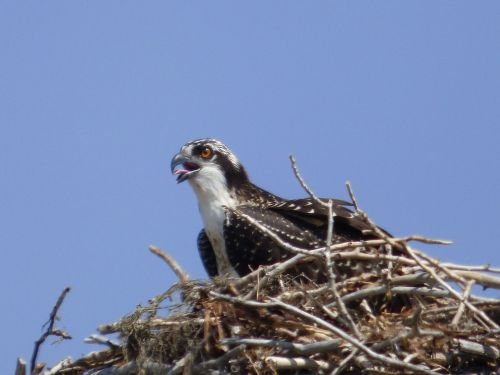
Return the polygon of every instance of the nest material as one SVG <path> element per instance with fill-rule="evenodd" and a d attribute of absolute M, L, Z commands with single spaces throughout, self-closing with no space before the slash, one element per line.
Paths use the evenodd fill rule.
<path fill-rule="evenodd" d="M 180 281 L 163 294 L 152 299 L 148 306 L 141 307 L 118 322 L 99 327 L 101 334 L 120 333 L 120 345 L 96 336 L 92 340 L 107 344 L 108 349 L 92 353 L 75 361 L 62 362 L 46 373 L 53 374 L 179 374 L 183 373 L 202 374 L 248 373 L 257 374 L 290 373 L 332 373 L 336 374 L 375 373 L 393 374 L 402 373 L 446 374 L 451 373 L 495 373 L 500 366 L 500 300 L 471 295 L 472 284 L 500 287 L 500 280 L 487 271 L 500 271 L 484 267 L 468 267 L 441 263 L 407 246 L 407 239 L 385 239 L 387 245 L 363 246 L 346 243 L 343 249 L 333 251 L 326 258 L 324 248 L 312 260 L 324 259 L 331 267 L 336 262 L 348 260 L 371 270 L 336 282 L 335 266 L 328 282 L 320 285 L 287 275 L 286 270 L 296 262 L 311 261 L 311 257 L 298 254 L 292 260 L 260 269 L 239 280 L 217 279 L 211 282 Z M 386 252 L 398 247 L 406 255 L 392 256 Z M 179 292 L 180 303 L 172 303 L 174 292 Z M 455 290 L 444 280 L 456 282 Z"/>

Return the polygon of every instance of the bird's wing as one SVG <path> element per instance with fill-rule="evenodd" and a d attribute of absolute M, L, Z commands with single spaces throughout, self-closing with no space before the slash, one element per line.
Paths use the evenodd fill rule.
<path fill-rule="evenodd" d="M 209 276 L 212 278 L 218 275 L 218 271 L 217 266 L 216 257 L 211 244 L 207 235 L 203 228 L 198 235 L 197 242 L 199 253 L 205 269 Z"/>
<path fill-rule="evenodd" d="M 298 222 L 275 211 L 260 207 L 243 205 L 235 208 L 226 208 L 227 218 L 224 228 L 224 234 L 227 252 L 230 263 L 240 275 L 244 275 L 256 269 L 261 265 L 269 265 L 290 258 L 295 254 L 284 249 L 267 233 L 261 228 L 263 227 L 275 234 L 278 238 L 291 245 L 306 249 L 312 249 L 322 246 L 322 241 L 313 232 L 308 229 L 306 224 Z"/>
<path fill-rule="evenodd" d="M 290 200 L 283 201 L 269 208 L 269 209 L 277 212 L 285 216 L 299 220 L 322 229 L 327 226 L 328 212 L 328 208 L 320 204 L 311 198 L 304 199 Z M 332 209 L 334 216 L 334 233 L 340 236 L 344 236 L 346 240 L 351 240 L 373 238 L 373 235 L 366 234 L 371 228 L 369 224 L 359 215 L 347 208 L 353 204 L 342 200 L 332 199 Z M 321 198 L 321 201 L 326 203 L 331 199 Z"/>

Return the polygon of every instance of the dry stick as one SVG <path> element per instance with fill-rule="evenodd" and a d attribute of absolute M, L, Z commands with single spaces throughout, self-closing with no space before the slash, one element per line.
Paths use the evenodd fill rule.
<path fill-rule="evenodd" d="M 327 370 L 330 366 L 327 362 L 319 360 L 309 359 L 311 358 L 296 357 L 288 358 L 290 357 L 273 356 L 269 356 L 265 358 L 265 362 L 269 364 L 274 370 L 283 371 L 299 370 L 304 369 L 316 372 L 319 370 Z"/>
<path fill-rule="evenodd" d="M 246 348 L 246 346 L 242 344 L 232 349 L 220 356 L 214 359 L 208 360 L 197 365 L 193 369 L 193 373 L 199 373 L 206 374 L 207 369 L 216 367 L 221 368 L 225 366 L 229 360 L 243 353 Z"/>
<path fill-rule="evenodd" d="M 45 327 L 47 324 L 47 329 L 35 343 L 34 350 L 31 359 L 30 366 L 31 374 L 35 373 L 37 359 L 40 347 L 50 335 L 61 337 L 63 339 L 71 339 L 70 335 L 63 331 L 58 329 L 54 329 L 55 321 L 57 319 L 57 315 L 58 311 L 62 304 L 66 296 L 72 288 L 69 287 L 64 288 L 52 309 L 50 314 L 49 319 L 44 325 Z"/>
<path fill-rule="evenodd" d="M 51 368 L 43 373 L 43 375 L 53 375 L 57 374 L 63 369 L 67 369 L 73 365 L 73 363 L 71 357 L 69 357 L 60 361 Z"/>
<path fill-rule="evenodd" d="M 330 374 L 331 375 L 336 375 L 340 374 L 350 361 L 358 354 L 359 350 L 358 348 L 355 348 L 350 354 L 341 361 L 338 365 Z"/>
<path fill-rule="evenodd" d="M 26 361 L 22 358 L 18 358 L 16 364 L 16 366 L 15 375 L 26 375 Z"/>
<path fill-rule="evenodd" d="M 307 356 L 315 354 L 336 351 L 340 348 L 342 340 L 338 339 L 332 339 L 306 344 L 292 342 L 281 340 L 260 339 L 250 338 L 228 338 L 220 340 L 221 345 L 239 345 L 243 344 L 248 346 L 267 347 L 279 348 L 283 350 L 292 352 L 295 354 L 305 355 Z"/>
<path fill-rule="evenodd" d="M 283 262 L 277 264 L 271 271 L 266 273 L 258 282 L 256 286 L 245 295 L 244 299 L 249 299 L 254 298 L 257 293 L 257 291 L 262 289 L 269 281 L 271 279 L 284 272 L 289 268 L 293 266 L 301 261 L 307 257 L 307 255 L 300 253 L 289 259 Z"/>
<path fill-rule="evenodd" d="M 425 260 L 430 264 L 444 273 L 451 279 L 461 284 L 465 287 L 466 283 L 466 280 L 462 277 L 458 275 L 454 272 L 448 269 L 444 266 L 436 259 L 431 257 L 426 254 L 425 254 L 420 251 L 413 249 L 413 251 L 416 255 Z"/>
<path fill-rule="evenodd" d="M 121 346 L 120 344 L 105 336 L 96 334 L 93 334 L 83 340 L 85 343 L 94 344 L 106 345 L 110 348 L 120 348 Z"/>
<path fill-rule="evenodd" d="M 289 158 L 290 159 L 293 171 L 300 184 L 303 188 L 310 196 L 311 198 L 319 204 L 325 207 L 329 206 L 324 202 L 319 199 L 315 194 L 308 186 L 305 182 L 300 173 L 296 164 L 296 161 L 293 155 L 290 155 Z"/>
<path fill-rule="evenodd" d="M 359 207 L 357 201 L 353 192 L 352 189 L 350 181 L 346 181 L 346 187 L 348 191 L 350 198 L 356 211 L 359 211 Z"/>
<path fill-rule="evenodd" d="M 461 302 L 459 306 L 456 314 L 452 320 L 451 325 L 452 326 L 457 326 L 460 320 L 465 308 L 465 306 L 463 302 Z M 465 290 L 464 288 L 463 299 L 464 301 L 468 300 L 473 284 L 474 286 L 474 282 L 473 280 L 469 280 L 466 285 Z"/>
<path fill-rule="evenodd" d="M 278 299 L 269 297 L 272 302 L 265 302 L 247 301 L 237 297 L 234 297 L 218 293 L 212 291 L 208 294 L 219 299 L 225 300 L 233 303 L 256 308 L 262 308 L 280 307 L 294 314 L 307 319 L 329 330 L 365 353 L 371 358 L 385 364 L 400 368 L 414 371 L 420 373 L 430 375 L 435 375 L 435 373 L 421 367 L 403 362 L 399 360 L 384 356 L 373 351 L 358 340 L 344 331 L 320 318 L 310 314 L 296 307 L 283 302 Z"/>
<path fill-rule="evenodd" d="M 174 366 L 167 374 L 168 375 L 174 375 L 182 373 L 186 373 L 189 374 L 192 372 L 184 366 L 189 365 L 190 365 L 192 360 L 193 355 L 191 351 L 188 351 L 183 357 L 176 362 Z"/>
<path fill-rule="evenodd" d="M 498 360 L 500 357 L 500 351 L 498 347 L 491 346 L 469 341 L 462 339 L 454 339 L 455 342 L 460 348 L 463 352 L 471 353 L 472 354 L 485 356 L 495 360 Z"/>
<path fill-rule="evenodd" d="M 181 282 L 185 282 L 189 280 L 189 276 L 180 266 L 173 258 L 173 257 L 163 250 L 154 245 L 150 245 L 149 250 L 156 255 L 164 260 L 170 267 L 175 273 Z"/>
<path fill-rule="evenodd" d="M 348 322 L 356 337 L 360 340 L 364 340 L 364 337 L 358 329 L 355 323 L 342 300 L 338 291 L 335 280 L 335 276 L 333 273 L 333 265 L 331 259 L 331 254 L 328 250 L 331 245 L 333 234 L 333 205 L 332 200 L 328 200 L 328 228 L 326 246 L 325 253 L 326 265 L 328 273 L 329 284 L 330 288 L 333 292 L 335 299 L 337 302 L 339 309 L 341 313 Z M 327 307 L 322 306 L 322 308 L 325 312 L 330 313 Z M 297 171 L 298 174 L 298 168 Z"/>
<path fill-rule="evenodd" d="M 500 289 L 500 278 L 490 275 L 473 271 L 468 271 L 456 270 L 453 272 L 466 279 L 472 280 L 481 285 L 485 287 Z"/>
<path fill-rule="evenodd" d="M 498 268 L 491 267 L 490 265 L 463 265 L 452 263 L 444 262 L 440 265 L 454 271 L 470 271 L 496 273 L 500 273 L 500 269 Z M 415 266 L 411 271 L 420 270 L 420 266 Z"/>
<path fill-rule="evenodd" d="M 479 265 L 467 266 L 450 263 L 443 263 L 442 265 L 450 269 L 468 271 L 481 271 L 495 273 L 500 273 L 500 268 L 495 268 L 488 264 L 484 265 Z"/>
<path fill-rule="evenodd" d="M 395 294 L 400 294 L 421 295 L 428 296 L 441 297 L 448 296 L 450 293 L 447 291 L 440 289 L 423 287 L 405 286 L 395 286 L 391 287 L 386 285 L 380 285 L 363 289 L 344 295 L 341 299 L 344 303 L 348 303 L 359 299 L 363 299 L 369 297 L 386 294 L 388 292 Z M 335 301 L 327 305 L 327 307 L 331 307 L 336 305 L 338 303 Z"/>

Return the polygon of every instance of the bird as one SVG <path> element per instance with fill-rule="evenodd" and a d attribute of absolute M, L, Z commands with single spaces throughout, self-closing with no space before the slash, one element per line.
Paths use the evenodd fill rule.
<path fill-rule="evenodd" d="M 272 193 L 252 183 L 246 170 L 236 155 L 221 141 L 211 138 L 204 138 L 191 141 L 183 145 L 178 153 L 171 159 L 171 171 L 177 178 L 177 183 L 188 182 L 196 195 L 204 227 L 200 231 L 197 238 L 198 251 L 206 272 L 212 278 L 220 276 L 230 278 L 242 277 L 262 266 L 269 265 L 292 258 L 295 253 L 283 247 L 278 240 L 299 248 L 310 250 L 325 246 L 328 224 L 329 208 L 312 198 L 286 199 Z M 332 244 L 369 238 L 366 232 L 371 228 L 352 208 L 352 203 L 338 199 L 318 198 L 323 203 L 332 202 L 333 223 Z M 301 273 L 307 278 L 317 280 L 326 274 L 319 262 L 309 262 L 307 267 L 296 268 L 294 272 Z"/>

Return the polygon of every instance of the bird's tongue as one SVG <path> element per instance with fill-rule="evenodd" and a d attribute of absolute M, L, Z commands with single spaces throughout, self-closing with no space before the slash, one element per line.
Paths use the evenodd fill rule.
<path fill-rule="evenodd" d="M 175 170 L 174 175 L 183 175 L 196 170 L 200 168 L 199 167 L 197 164 L 189 162 L 187 162 L 182 164 L 183 168 L 182 168 Z"/>
<path fill-rule="evenodd" d="M 174 175 L 181 175 L 181 176 L 187 173 L 189 173 L 189 170 L 185 169 L 178 169 L 174 171 Z"/>

